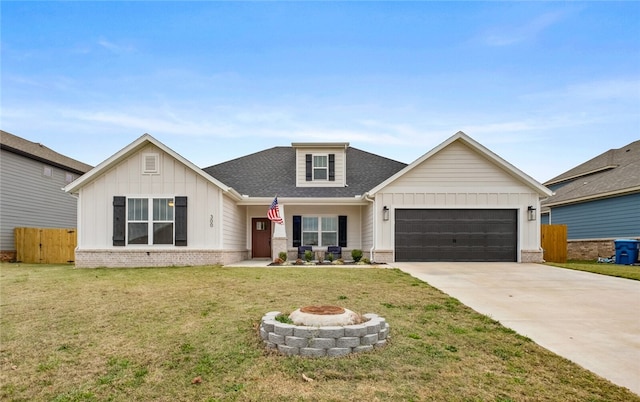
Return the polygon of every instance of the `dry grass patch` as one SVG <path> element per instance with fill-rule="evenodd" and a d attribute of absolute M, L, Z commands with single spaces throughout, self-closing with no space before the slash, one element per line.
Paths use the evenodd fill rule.
<path fill-rule="evenodd" d="M 211 267 L 76 270 L 68 266 L 3 265 L 1 270 L 0 399 L 11 401 L 150 401 L 363 400 L 557 401 L 640 401 L 639 397 L 559 357 L 427 285 L 395 269 L 295 268 L 233 268 Z M 391 338 L 386 348 L 345 358 L 314 359 L 282 356 L 265 352 L 257 333 L 258 321 L 267 310 L 290 311 L 309 304 L 337 304 L 361 313 L 373 312 L 384 316 L 391 325 Z"/>

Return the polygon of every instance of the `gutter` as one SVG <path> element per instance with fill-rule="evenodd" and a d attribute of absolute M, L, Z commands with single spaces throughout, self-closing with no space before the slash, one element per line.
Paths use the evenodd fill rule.
<path fill-rule="evenodd" d="M 369 251 L 370 256 L 369 259 L 372 263 L 374 261 L 373 257 L 373 253 L 375 249 L 376 243 L 376 236 L 377 232 L 376 219 L 374 214 L 373 221 L 373 225 L 372 245 Z M 376 200 L 369 196 L 369 193 L 365 193 L 362 198 L 372 203 L 372 205 L 375 201 Z"/>

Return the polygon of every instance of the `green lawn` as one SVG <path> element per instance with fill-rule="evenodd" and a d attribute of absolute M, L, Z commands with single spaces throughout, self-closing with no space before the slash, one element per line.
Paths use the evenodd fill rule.
<path fill-rule="evenodd" d="M 599 274 L 636 280 L 640 280 L 640 266 L 621 265 L 606 263 L 598 263 L 594 261 L 569 261 L 566 263 L 548 263 L 546 264 L 558 267 L 595 273 Z"/>
<path fill-rule="evenodd" d="M 1 264 L 0 400 L 11 401 L 344 401 L 640 401 L 639 397 L 552 353 L 429 286 L 396 269 L 305 268 L 238 268 L 202 267 L 135 269 L 75 269 L 69 266 L 51 265 Z M 266 352 L 256 330 L 263 313 L 275 310 L 286 312 L 311 304 L 337 304 L 361 313 L 373 312 L 386 318 L 391 327 L 389 343 L 382 349 L 343 358 L 316 358 L 286 357 Z M 197 376 L 203 381 L 192 385 Z"/>

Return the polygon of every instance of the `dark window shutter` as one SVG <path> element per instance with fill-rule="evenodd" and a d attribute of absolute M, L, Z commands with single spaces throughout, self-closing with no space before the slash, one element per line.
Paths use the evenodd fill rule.
<path fill-rule="evenodd" d="M 302 221 L 301 216 L 297 215 L 293 215 L 293 247 L 298 247 L 302 245 Z"/>
<path fill-rule="evenodd" d="M 328 156 L 329 162 L 329 180 L 331 181 L 335 181 L 335 154 L 329 154 L 329 158 Z"/>
<path fill-rule="evenodd" d="M 340 247 L 347 247 L 347 216 L 339 216 L 338 219 L 338 242 Z"/>
<path fill-rule="evenodd" d="M 126 230 L 126 197 L 122 196 L 113 196 L 113 234 L 112 238 L 113 242 L 113 246 L 125 246 L 126 242 L 125 236 Z"/>
<path fill-rule="evenodd" d="M 175 246 L 187 246 L 187 196 L 181 196 L 179 197 L 175 197 L 174 203 L 175 207 Z"/>
<path fill-rule="evenodd" d="M 306 164 L 305 162 L 306 168 L 306 181 L 312 181 L 312 155 L 310 154 L 306 154 Z"/>

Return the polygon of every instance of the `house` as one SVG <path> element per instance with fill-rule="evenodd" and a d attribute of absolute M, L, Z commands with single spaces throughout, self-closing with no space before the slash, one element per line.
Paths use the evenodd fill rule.
<path fill-rule="evenodd" d="M 366 257 L 376 262 L 445 260 L 450 261 L 542 261 L 538 215 L 540 199 L 552 195 L 549 190 L 462 132 L 459 132 L 409 165 L 363 151 L 342 142 L 324 143 L 293 143 L 289 146 L 278 146 L 216 165 L 201 169 L 148 134 L 142 136 L 66 187 L 66 191 L 78 197 L 78 246 L 76 252 L 76 265 L 81 267 L 227 264 L 251 258 L 272 259 L 285 250 L 291 260 L 296 258 L 299 246 L 311 246 L 315 252 L 325 252 L 329 246 L 339 246 L 347 257 L 352 249 L 362 249 Z M 267 212 L 276 194 L 283 223 L 278 225 L 267 218 Z"/>
<path fill-rule="evenodd" d="M 595 259 L 599 256 L 608 257 L 616 253 L 614 239 L 640 239 L 640 139 L 618 149 L 611 149 L 547 181 L 545 185 L 554 191 L 554 195 L 542 201 L 542 223 L 567 225 L 568 259 Z"/>
<path fill-rule="evenodd" d="M 61 189 L 86 172 L 90 170 L 91 166 L 58 153 L 45 146 L 0 130 L 0 256 L 2 261 L 14 261 L 16 257 L 14 227 L 62 228 L 76 228 L 76 211 L 77 201 Z"/>

